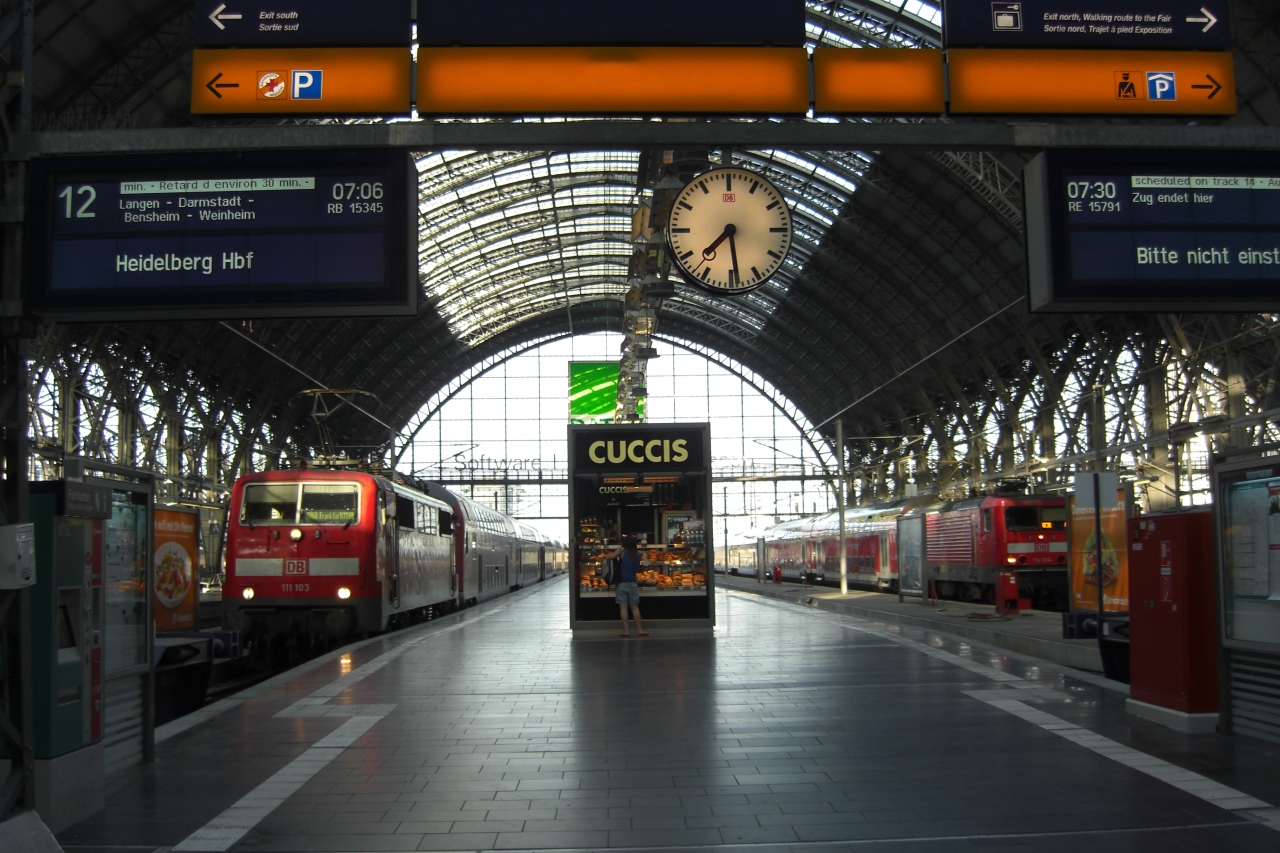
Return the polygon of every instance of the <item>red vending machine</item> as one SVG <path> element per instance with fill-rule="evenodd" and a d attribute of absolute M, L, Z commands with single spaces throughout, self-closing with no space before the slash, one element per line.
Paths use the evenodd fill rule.
<path fill-rule="evenodd" d="M 1129 520 L 1131 698 L 1128 711 L 1189 733 L 1214 731 L 1218 719 L 1218 650 L 1214 588 L 1212 513 L 1208 508 L 1139 516 Z"/>

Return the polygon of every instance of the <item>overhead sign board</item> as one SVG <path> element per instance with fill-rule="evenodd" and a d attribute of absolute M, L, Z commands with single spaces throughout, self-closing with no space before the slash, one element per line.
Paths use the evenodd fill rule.
<path fill-rule="evenodd" d="M 1236 112 L 1233 56 L 1230 52 L 1191 51 L 983 49 L 952 49 L 947 52 L 951 113 L 1124 114 L 1165 115 L 1230 115 Z"/>
<path fill-rule="evenodd" d="M 803 113 L 809 108 L 809 64 L 805 49 L 797 47 L 460 47 L 456 48 L 420 48 L 417 59 L 417 108 L 420 113 L 441 115 L 532 114 L 663 114 L 696 113 L 766 114 Z"/>
<path fill-rule="evenodd" d="M 708 46 L 712 45 L 775 46 L 804 46 L 804 0 L 652 0 L 642 6 L 597 0 L 487 0 L 483 3 L 452 0 L 417 0 L 418 36 L 421 46 L 588 46 L 611 45 L 648 46 Z"/>
<path fill-rule="evenodd" d="M 405 48 L 372 47 L 368 48 L 297 48 L 293 49 L 193 50 L 191 111 L 196 114 L 282 113 L 335 115 L 348 114 L 406 115 L 410 110 L 411 53 Z"/>
<path fill-rule="evenodd" d="M 945 111 L 945 98 L 942 51 L 929 49 L 848 49 L 819 47 L 813 52 L 814 110 L 818 115 L 885 113 L 941 113 Z"/>
<path fill-rule="evenodd" d="M 412 314 L 416 309 L 416 171 L 407 152 L 392 150 L 335 150 L 37 159 L 31 162 L 27 211 L 27 304 L 32 313 L 64 321 L 377 315 Z"/>
<path fill-rule="evenodd" d="M 1232 46 L 1228 0 L 1045 0 L 943 0 L 944 43 L 949 47 L 1043 47 L 1231 50 Z"/>
<path fill-rule="evenodd" d="M 411 0 L 226 0 L 196 0 L 194 20 L 194 44 L 198 47 L 289 47 L 328 46 L 333 47 L 410 46 L 412 33 Z"/>
<path fill-rule="evenodd" d="M 1032 311 L 1280 311 L 1280 155 L 1274 152 L 1085 150 L 1051 150 L 1034 159 L 1025 172 L 1027 250 Z"/>

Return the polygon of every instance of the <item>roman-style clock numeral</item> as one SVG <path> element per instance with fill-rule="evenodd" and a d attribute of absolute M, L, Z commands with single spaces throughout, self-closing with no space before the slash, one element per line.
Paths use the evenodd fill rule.
<path fill-rule="evenodd" d="M 769 229 L 770 233 L 785 233 L 789 230 L 784 227 L 772 227 Z"/>
<path fill-rule="evenodd" d="M 678 204 L 681 207 L 687 210 L 691 211 L 694 209 L 691 205 L 683 201 L 678 202 Z"/>
<path fill-rule="evenodd" d="M 781 260 L 783 256 L 771 250 L 766 250 L 767 254 L 777 260 Z"/>
<path fill-rule="evenodd" d="M 726 191 L 732 191 L 732 176 L 727 173 L 725 175 Z"/>
<path fill-rule="evenodd" d="M 691 229 L 689 228 L 673 228 L 669 230 L 673 233 L 690 233 Z M 781 231 L 786 229 L 770 229 L 773 230 L 777 230 Z"/>

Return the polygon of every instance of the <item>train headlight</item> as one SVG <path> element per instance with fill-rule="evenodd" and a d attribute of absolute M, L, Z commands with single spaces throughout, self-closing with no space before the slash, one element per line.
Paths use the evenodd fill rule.
<path fill-rule="evenodd" d="M 252 587 L 247 587 L 243 590 L 242 595 L 245 600 L 249 600 L 253 599 L 255 593 Z"/>
<path fill-rule="evenodd" d="M 351 596 L 351 589 L 344 587 L 340 587 L 337 592 L 338 597 L 343 600 L 349 599 Z"/>
<path fill-rule="evenodd" d="M 1017 558 L 1013 556 L 1009 556 L 1006 558 L 1006 562 L 1011 565 L 1017 563 Z"/>
<path fill-rule="evenodd" d="M 297 542 L 303 539 L 303 532 L 299 529 L 295 528 L 290 531 L 290 539 L 295 542 Z"/>

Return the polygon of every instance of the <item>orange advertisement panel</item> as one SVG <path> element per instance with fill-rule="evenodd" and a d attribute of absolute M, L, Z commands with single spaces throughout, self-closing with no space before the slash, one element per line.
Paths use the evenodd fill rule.
<path fill-rule="evenodd" d="M 1090 506 L 1077 507 L 1074 494 L 1067 497 L 1070 515 L 1069 546 L 1071 581 L 1071 610 L 1097 610 L 1097 597 L 1098 550 L 1095 535 L 1096 527 L 1094 507 Z M 1129 607 L 1128 538 L 1127 525 L 1126 494 L 1123 489 L 1118 492 L 1117 507 L 1101 510 L 1103 603 L 1105 611 L 1127 612 Z"/>
<path fill-rule="evenodd" d="M 196 512 L 177 510 L 156 509 L 154 513 L 154 564 L 155 568 L 154 611 L 156 632 L 196 629 L 198 537 L 199 516 Z"/>
<path fill-rule="evenodd" d="M 816 114 L 917 113 L 941 113 L 945 111 L 942 51 L 930 49 L 851 49 L 818 47 L 813 54 L 814 82 L 814 109 Z"/>
<path fill-rule="evenodd" d="M 197 114 L 291 113 L 328 114 L 404 114 L 410 111 L 411 55 L 405 48 L 321 48 L 193 50 L 192 113 Z"/>
<path fill-rule="evenodd" d="M 417 109 L 424 114 L 589 114 L 708 113 L 759 114 L 805 113 L 809 107 L 808 58 L 803 47 L 448 47 L 419 49 L 417 61 Z"/>
<path fill-rule="evenodd" d="M 1094 113 L 1183 115 L 1187 114 L 1232 115 L 1237 111 L 1233 59 L 1231 52 L 1008 49 L 950 49 L 947 54 L 951 113 Z"/>

